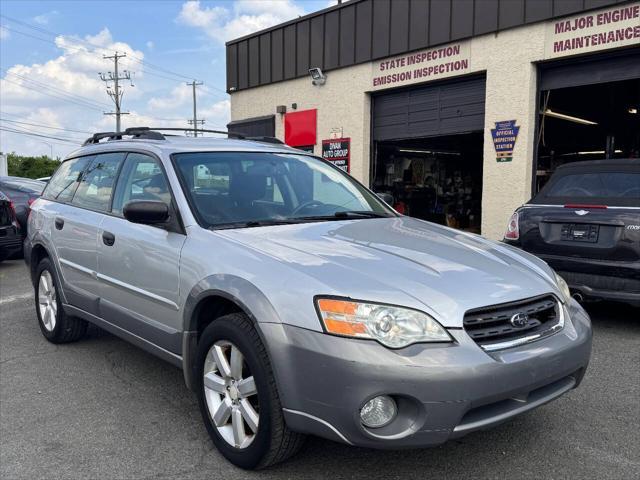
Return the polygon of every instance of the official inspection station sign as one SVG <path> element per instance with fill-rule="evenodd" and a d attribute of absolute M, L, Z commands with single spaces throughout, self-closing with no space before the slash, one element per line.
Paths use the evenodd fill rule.
<path fill-rule="evenodd" d="M 505 121 L 495 122 L 495 128 L 491 130 L 492 137 L 496 154 L 496 158 L 497 162 L 508 162 L 512 161 L 514 149 L 520 127 L 515 125 L 516 120 Z"/>

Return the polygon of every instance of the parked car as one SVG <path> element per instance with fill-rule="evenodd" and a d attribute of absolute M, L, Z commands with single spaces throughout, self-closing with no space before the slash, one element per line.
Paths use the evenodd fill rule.
<path fill-rule="evenodd" d="M 26 178 L 9 176 L 2 176 L 0 179 L 0 190 L 10 199 L 14 206 L 17 219 L 24 235 L 26 235 L 27 218 L 30 206 L 36 198 L 40 196 L 46 184 L 43 182 Z"/>
<path fill-rule="evenodd" d="M 187 386 L 195 391 L 206 428 L 220 453 L 242 468 L 261 468 L 283 460 L 297 451 L 307 433 L 352 445 L 387 449 L 432 446 L 495 425 L 557 398 L 580 384 L 589 362 L 592 336 L 589 316 L 570 296 L 566 285 L 543 261 L 520 250 L 470 234 L 399 215 L 348 174 L 317 157 L 283 145 L 239 139 L 182 138 L 144 129 L 130 129 L 118 138 L 113 134 L 97 134 L 64 161 L 32 208 L 25 258 L 30 267 L 40 328 L 46 339 L 57 344 L 82 338 L 89 321 L 182 368 Z"/>
<path fill-rule="evenodd" d="M 604 160 L 569 163 L 558 168 L 544 188 L 526 204 L 516 210 L 510 220 L 504 238 L 505 242 L 536 255 L 545 261 L 565 279 L 574 295 L 578 300 L 601 299 L 618 300 L 640 306 L 640 159 Z"/>
<path fill-rule="evenodd" d="M 19 225 L 17 222 L 13 205 L 6 195 L 0 192 L 0 262 L 1 262 L 21 252 L 22 248 L 22 237 Z"/>

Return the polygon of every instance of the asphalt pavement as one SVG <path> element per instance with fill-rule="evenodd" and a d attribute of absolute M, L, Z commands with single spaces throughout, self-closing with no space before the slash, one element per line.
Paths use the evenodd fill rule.
<path fill-rule="evenodd" d="M 580 388 L 545 406 L 521 416 L 492 430 L 479 432 L 430 450 L 377 451 L 350 447 L 311 437 L 301 452 L 287 462 L 261 472 L 247 472 L 234 467 L 215 451 L 201 420 L 194 395 L 185 388 L 181 371 L 97 328 L 91 328 L 88 338 L 77 343 L 58 346 L 48 343 L 40 333 L 36 319 L 32 288 L 23 261 L 0 262 L 0 479 L 76 478 L 81 479 L 286 479 L 339 478 L 396 479 L 476 479 L 493 478 L 518 479 L 640 479 L 640 311 L 623 305 L 605 303 L 588 306 L 594 325 L 594 351 L 588 372 Z"/>

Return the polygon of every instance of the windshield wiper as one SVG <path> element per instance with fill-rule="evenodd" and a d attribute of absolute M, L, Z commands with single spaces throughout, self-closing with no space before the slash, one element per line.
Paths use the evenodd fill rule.
<path fill-rule="evenodd" d="M 306 216 L 302 217 L 293 217 L 291 219 L 299 222 L 320 221 L 336 221 L 348 219 L 378 218 L 388 218 L 392 215 L 369 211 L 340 211 L 329 215 Z"/>
<path fill-rule="evenodd" d="M 248 228 L 265 226 L 282 225 L 298 223 L 295 219 L 272 219 L 270 220 L 248 221 L 235 222 L 212 225 L 209 229 L 213 230 L 236 229 L 239 228 Z"/>
<path fill-rule="evenodd" d="M 309 216 L 299 217 L 294 217 L 274 219 L 258 220 L 245 221 L 225 223 L 213 225 L 209 228 L 212 230 L 217 230 L 247 228 L 267 226 L 296 224 L 301 223 L 325 221 L 334 221 L 347 219 L 368 218 L 387 218 L 392 215 L 370 211 L 340 211 L 330 215 Z"/>
<path fill-rule="evenodd" d="M 372 211 L 358 211 L 352 210 L 354 211 L 338 211 L 334 213 L 334 216 L 338 218 L 364 217 L 371 218 L 387 218 L 391 216 L 391 215 L 385 213 L 381 213 Z"/>

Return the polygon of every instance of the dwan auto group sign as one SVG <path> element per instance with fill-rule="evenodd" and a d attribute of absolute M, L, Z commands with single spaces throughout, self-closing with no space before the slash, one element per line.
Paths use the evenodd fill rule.
<path fill-rule="evenodd" d="M 549 22 L 546 33 L 545 42 L 545 58 L 555 58 L 563 56 L 631 45 L 640 45 L 640 2 L 624 4 L 617 7 Z"/>
<path fill-rule="evenodd" d="M 470 52 L 469 42 L 462 42 L 431 49 L 416 52 L 373 63 L 372 89 L 375 90 L 431 80 L 466 73 L 470 68 L 469 64 Z"/>

